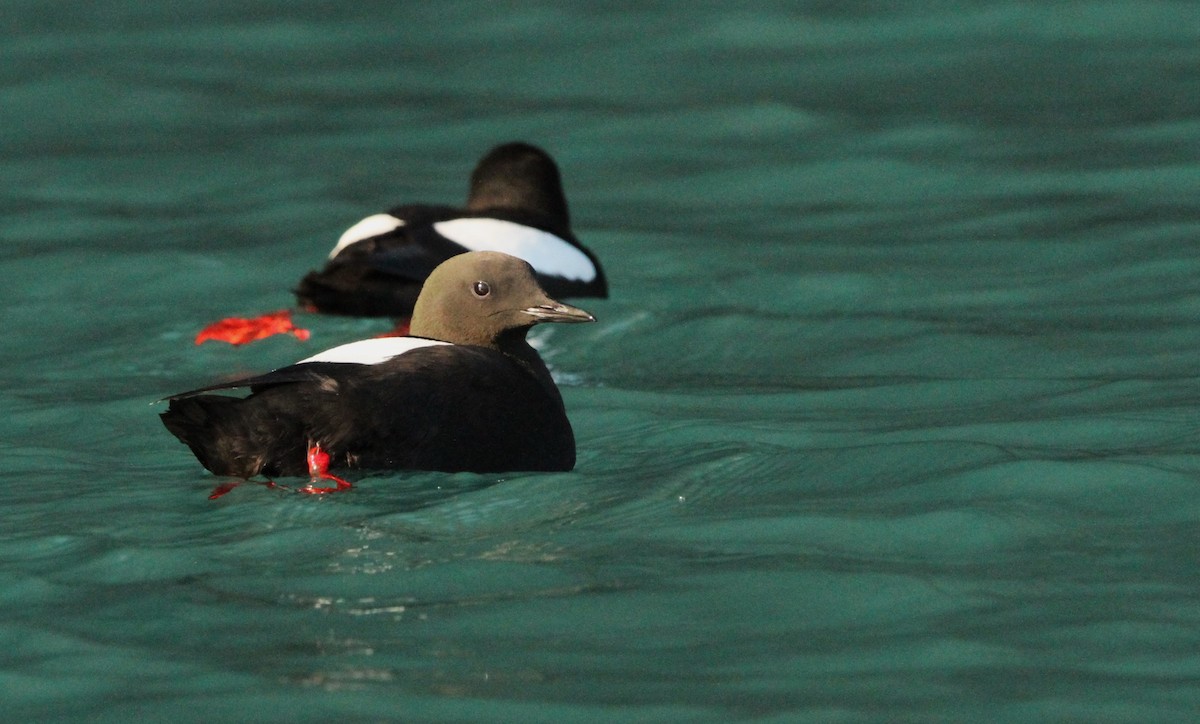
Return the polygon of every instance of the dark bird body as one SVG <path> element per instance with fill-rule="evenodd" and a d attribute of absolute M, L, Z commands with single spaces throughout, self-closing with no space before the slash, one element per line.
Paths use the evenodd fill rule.
<path fill-rule="evenodd" d="M 481 159 L 472 174 L 466 208 L 419 204 L 403 205 L 364 219 L 344 233 L 322 269 L 308 273 L 295 290 L 300 305 L 322 312 L 359 316 L 407 317 L 412 311 L 423 281 L 436 266 L 450 257 L 474 250 L 500 251 L 522 258 L 533 266 L 538 282 L 553 297 L 607 297 L 607 282 L 597 257 L 580 243 L 571 230 L 568 209 L 557 165 L 546 152 L 527 143 L 507 143 L 493 149 Z"/>
<path fill-rule="evenodd" d="M 306 451 L 316 444 L 329 454 L 334 467 L 489 472 L 527 470 L 570 470 L 575 462 L 575 441 L 560 395 L 543 362 L 524 337 L 533 323 L 593 321 L 587 313 L 552 300 L 540 289 L 527 263 L 497 252 L 478 252 L 455 257 L 431 275 L 413 313 L 413 337 L 365 340 L 329 350 L 298 363 L 261 375 L 173 396 L 162 420 L 169 431 L 190 447 L 201 463 L 213 473 L 241 477 L 307 474 Z M 251 395 L 241 398 L 206 393 L 248 386 Z"/>

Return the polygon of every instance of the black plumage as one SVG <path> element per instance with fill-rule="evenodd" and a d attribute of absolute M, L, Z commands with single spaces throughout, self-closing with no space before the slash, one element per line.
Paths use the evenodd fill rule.
<path fill-rule="evenodd" d="M 497 252 L 471 252 L 441 264 L 428 279 L 413 312 L 413 337 L 371 340 L 328 351 L 305 361 L 261 375 L 172 396 L 162 420 L 169 431 L 190 447 L 201 463 L 213 473 L 242 477 L 307 474 L 306 451 L 315 444 L 329 454 L 334 468 L 401 469 L 460 471 L 570 470 L 575 462 L 575 441 L 560 395 L 543 362 L 525 339 L 527 331 L 538 322 L 592 322 L 589 314 L 551 299 L 539 286 L 527 262 Z M 343 356 L 364 350 L 373 354 L 423 345 L 371 363 L 341 361 Z M 233 388 L 250 388 L 250 395 L 242 398 L 206 393 Z"/>
<path fill-rule="evenodd" d="M 370 229 L 365 237 L 340 245 L 321 269 L 308 272 L 295 291 L 300 305 L 315 311 L 344 315 L 407 317 L 411 312 L 423 281 L 440 262 L 470 249 L 440 233 L 436 224 L 461 219 L 495 219 L 553 235 L 550 244 L 566 243 L 584 255 L 594 270 L 590 277 L 570 277 L 541 263 L 538 249 L 523 247 L 520 256 L 533 265 L 540 285 L 553 297 L 607 297 L 607 282 L 598 258 L 578 241 L 571 230 L 568 208 L 557 164 L 544 150 L 530 144 L 515 142 L 496 146 L 479 161 L 471 176 L 466 208 L 418 204 L 398 206 L 375 218 L 394 218 L 394 228 Z M 476 249 L 505 250 L 496 239 L 485 235 L 473 241 Z"/>

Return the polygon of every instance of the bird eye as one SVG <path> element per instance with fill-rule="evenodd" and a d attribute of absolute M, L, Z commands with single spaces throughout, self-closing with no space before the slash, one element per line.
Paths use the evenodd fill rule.
<path fill-rule="evenodd" d="M 472 287 L 472 291 L 477 297 L 482 298 L 487 297 L 491 292 L 490 285 L 486 282 L 481 280 L 475 282 Z"/>

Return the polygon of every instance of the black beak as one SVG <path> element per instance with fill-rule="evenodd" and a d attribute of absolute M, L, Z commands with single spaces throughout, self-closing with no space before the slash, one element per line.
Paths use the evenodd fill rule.
<path fill-rule="evenodd" d="M 540 305 L 522 310 L 524 313 L 534 317 L 537 323 L 549 322 L 570 323 L 595 322 L 595 317 L 583 310 L 575 307 L 550 300 L 549 303 Z"/>

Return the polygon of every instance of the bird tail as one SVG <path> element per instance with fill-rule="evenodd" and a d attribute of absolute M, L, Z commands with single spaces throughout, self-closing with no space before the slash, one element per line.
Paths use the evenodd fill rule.
<path fill-rule="evenodd" d="M 264 461 L 261 449 L 256 443 L 253 416 L 248 416 L 239 408 L 244 399 L 219 395 L 199 395 L 170 400 L 168 409 L 159 415 L 167 430 L 189 447 L 201 464 L 215 474 L 249 478 L 262 472 Z"/>

